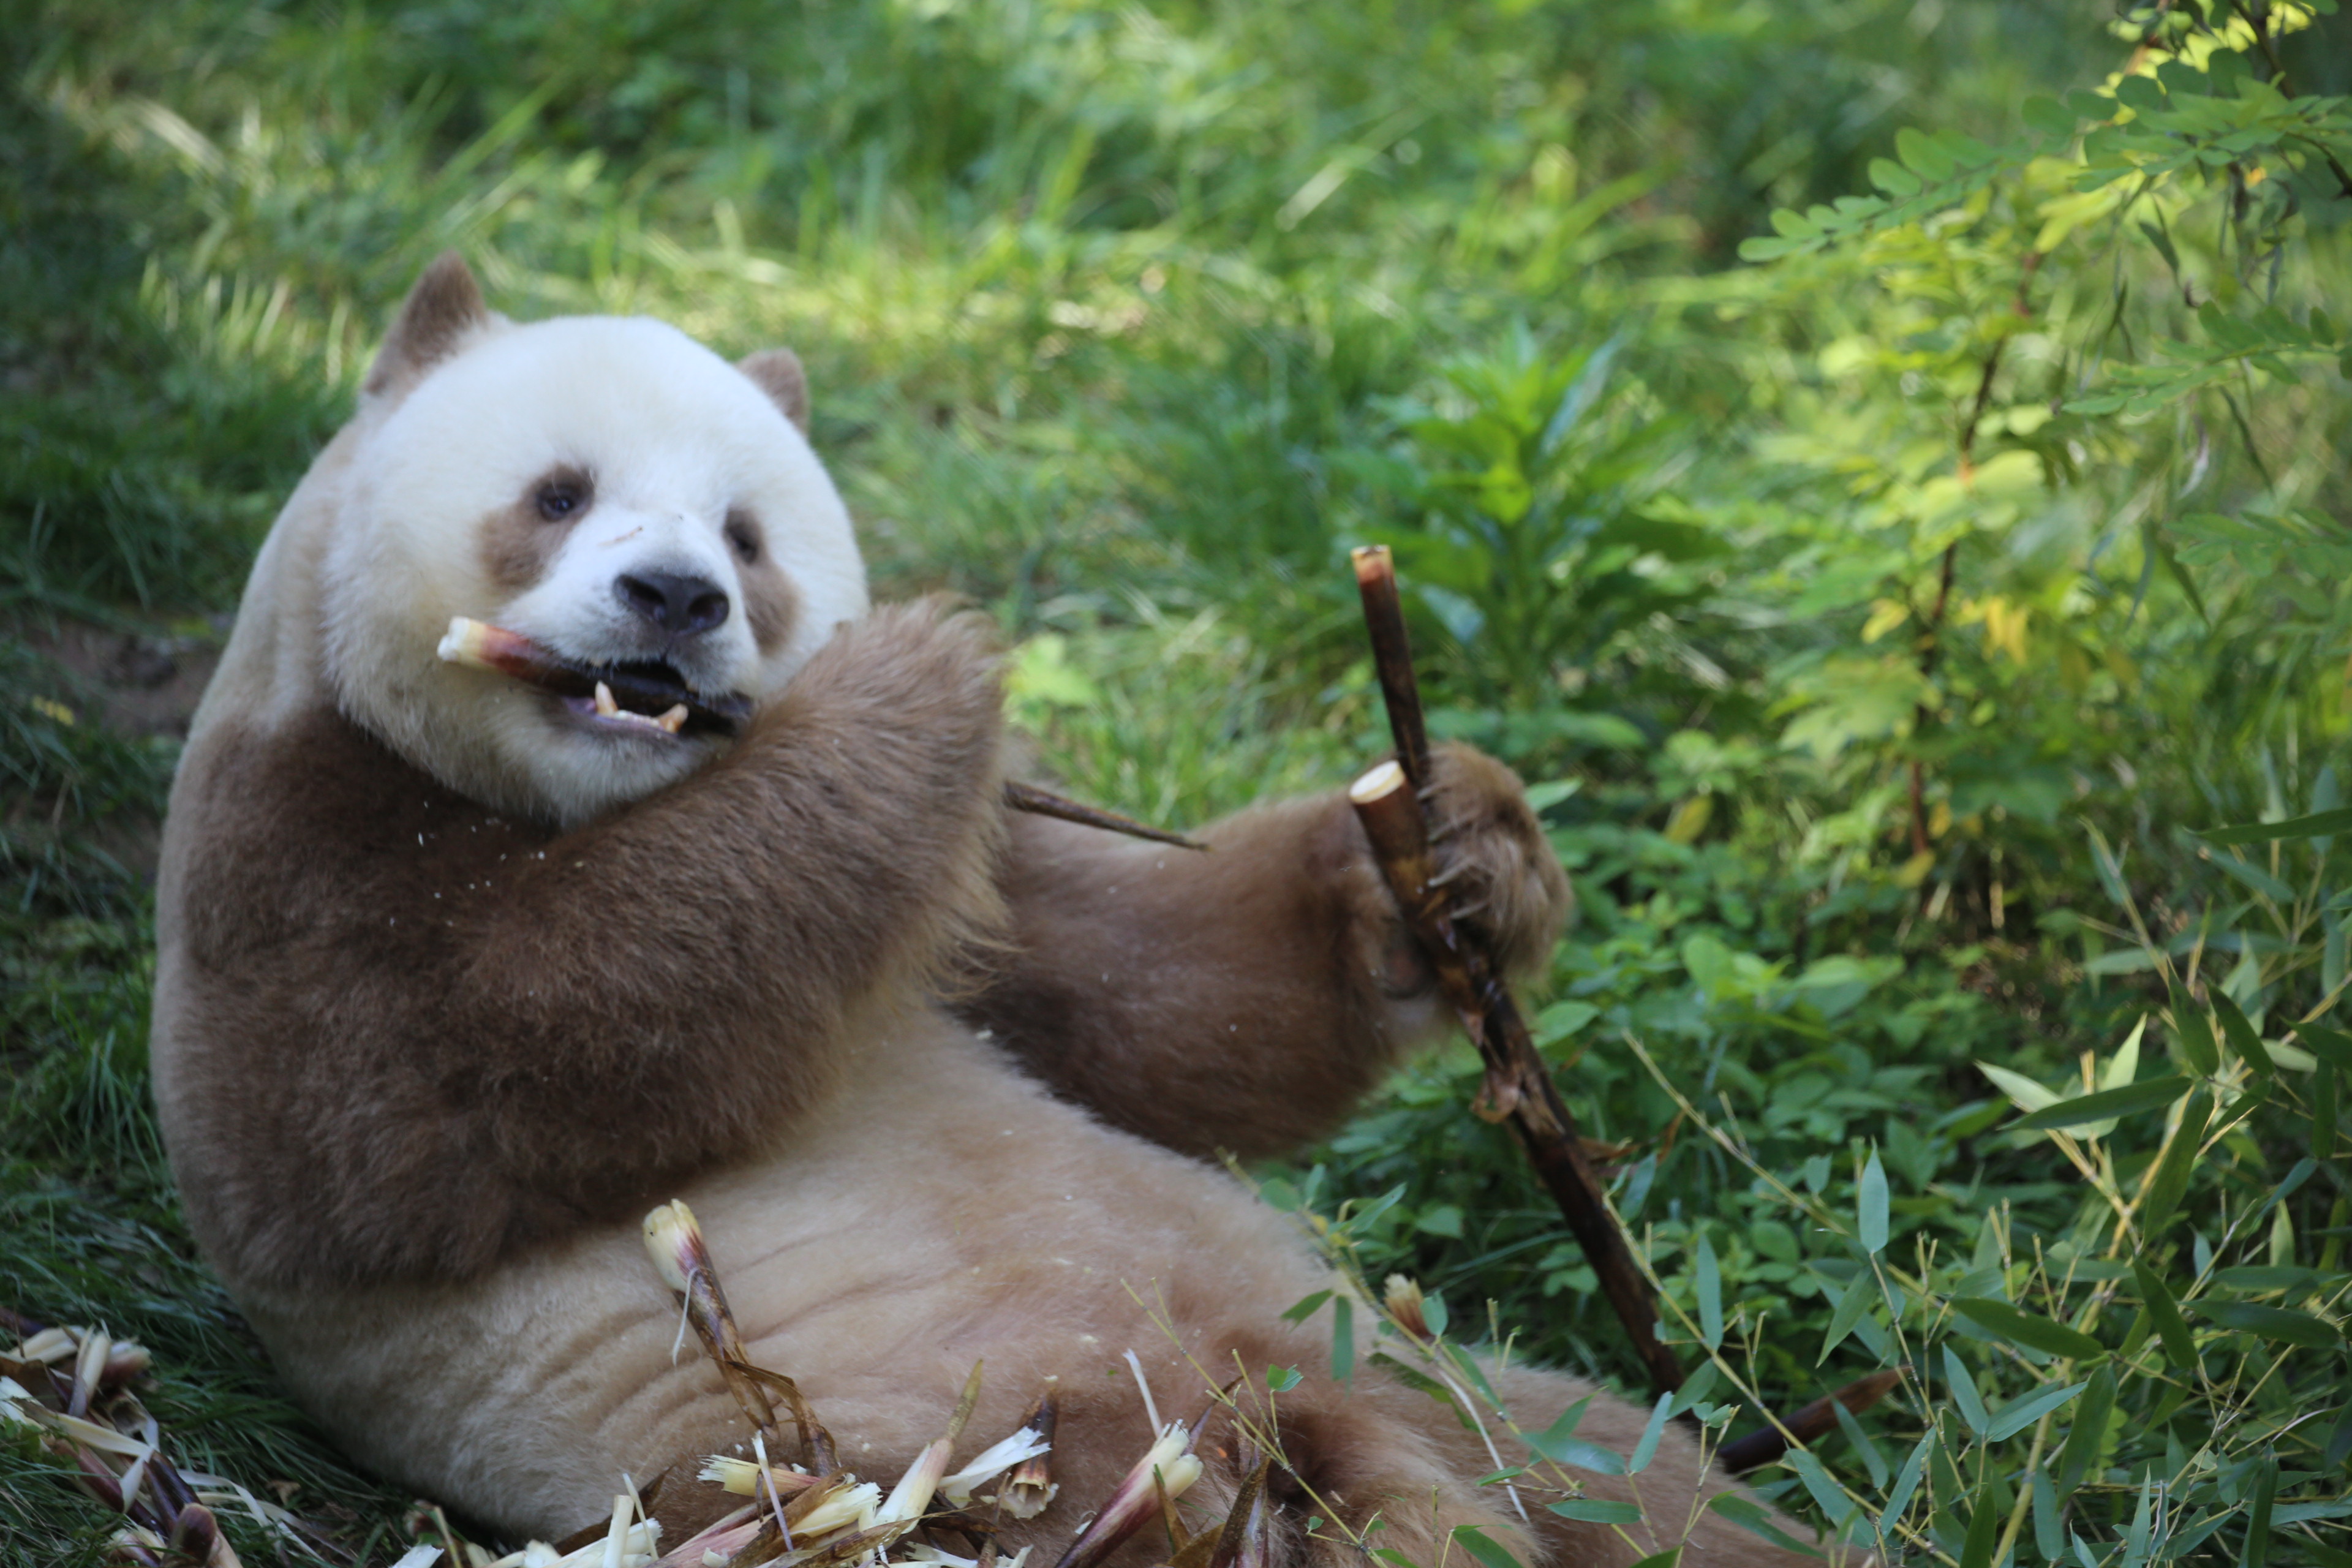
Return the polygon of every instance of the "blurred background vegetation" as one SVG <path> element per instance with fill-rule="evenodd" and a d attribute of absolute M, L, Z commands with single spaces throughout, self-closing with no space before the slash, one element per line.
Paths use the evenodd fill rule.
<path fill-rule="evenodd" d="M 1738 1429 L 1880 1364 L 1909 1369 L 1895 1398 L 1764 1480 L 1781 1508 L 1904 1561 L 2347 1563 L 2347 1176 L 2336 1136 L 2347 970 L 2344 748 L 2352 637 L 2352 26 L 2327 4 L 1740 0 L 1073 4 L 1071 0 L 544 0 L 544 4 L 0 0 L 0 1306 L 142 1338 L 160 1352 L 155 1409 L 200 1468 L 275 1481 L 380 1562 L 407 1537 L 404 1501 L 350 1474 L 286 1406 L 177 1221 L 144 1097 L 152 837 L 184 717 L 273 510 L 348 407 L 376 333 L 423 263 L 457 247 L 507 312 L 646 311 L 734 353 L 785 342 L 810 365 L 818 446 L 848 492 L 882 591 L 957 590 L 991 608 L 1020 647 L 1014 704 L 1070 790 L 1171 824 L 1346 777 L 1383 745 L 1344 552 L 1374 540 L 1397 548 L 1439 727 L 1498 752 L 1532 783 L 1582 905 L 1540 1004 L 1544 1044 L 1681 1319 L 1686 1360 L 1717 1359 L 1702 1413 Z M 1523 1353 L 1640 1384 L 1589 1271 L 1499 1132 L 1466 1117 L 1474 1065 L 1459 1051 L 1408 1070 L 1351 1128 L 1269 1188 L 1322 1209 L 1370 1277 L 1403 1270 Z M 32 1562 L 98 1561 L 109 1528 L 18 1442 L 0 1449 L 0 1537 Z M 2017 1131 L 2015 1111 L 2125 1089 L 2116 1118 Z"/>

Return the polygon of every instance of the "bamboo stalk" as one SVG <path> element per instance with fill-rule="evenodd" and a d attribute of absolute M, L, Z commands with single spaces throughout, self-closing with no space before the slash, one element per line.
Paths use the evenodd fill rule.
<path fill-rule="evenodd" d="M 1583 1250 L 1656 1393 L 1678 1390 L 1683 1375 L 1677 1358 L 1656 1336 L 1656 1307 L 1580 1146 L 1580 1137 L 1491 954 L 1452 922 L 1447 890 L 1437 882 L 1420 794 L 1431 784 L 1428 742 L 1390 551 L 1377 545 L 1354 551 L 1353 561 L 1398 760 L 1360 778 L 1349 795 L 1401 909 L 1486 1068 L 1475 1111 L 1491 1121 L 1509 1120 L 1523 1149 Z"/>
<path fill-rule="evenodd" d="M 1717 1462 L 1730 1474 L 1743 1474 L 1777 1460 L 1793 1445 L 1809 1444 L 1836 1426 L 1835 1406 L 1841 1405 L 1856 1415 L 1874 1405 L 1901 1381 L 1902 1368 L 1876 1372 L 1847 1384 L 1753 1433 L 1725 1445 L 1717 1454 Z"/>
<path fill-rule="evenodd" d="M 1151 826 L 1123 815 L 1076 802 L 1031 784 L 1008 780 L 1003 787 L 1003 801 L 1007 807 L 1196 851 L 1207 852 L 1212 847 L 1170 831 Z"/>
<path fill-rule="evenodd" d="M 1508 1121 L 1525 1152 L 1575 1236 L 1658 1394 L 1679 1388 L 1683 1373 L 1674 1352 L 1655 1337 L 1655 1306 L 1586 1157 L 1572 1119 L 1561 1102 L 1506 984 L 1486 957 L 1449 917 L 1447 890 L 1433 882 L 1436 869 L 1419 799 L 1399 763 L 1382 763 L 1357 781 L 1349 793 L 1384 876 L 1443 990 L 1479 1051 L 1486 1072 L 1475 1110 L 1489 1121 Z"/>

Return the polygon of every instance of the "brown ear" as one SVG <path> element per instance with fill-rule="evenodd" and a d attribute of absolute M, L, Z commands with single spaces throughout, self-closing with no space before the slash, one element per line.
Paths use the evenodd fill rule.
<path fill-rule="evenodd" d="M 452 354 L 470 333 L 492 321 L 475 278 L 460 256 L 446 251 L 428 266 L 411 290 L 366 379 L 364 391 L 377 395 L 416 381 L 429 368 Z"/>
<path fill-rule="evenodd" d="M 752 353 L 738 363 L 738 369 L 761 387 L 796 426 L 805 434 L 809 427 L 809 398 L 804 371 L 796 355 L 787 348 L 773 348 Z"/>

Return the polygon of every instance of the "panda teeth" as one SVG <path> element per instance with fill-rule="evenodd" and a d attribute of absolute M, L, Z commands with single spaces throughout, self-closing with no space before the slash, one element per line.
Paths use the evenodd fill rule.
<path fill-rule="evenodd" d="M 676 734 L 679 733 L 688 715 L 688 709 L 684 703 L 676 705 L 656 718 L 654 721 L 668 733 Z"/>
<path fill-rule="evenodd" d="M 595 686 L 594 696 L 595 710 L 601 716 L 609 718 L 618 716 L 621 712 L 608 685 L 601 680 Z"/>

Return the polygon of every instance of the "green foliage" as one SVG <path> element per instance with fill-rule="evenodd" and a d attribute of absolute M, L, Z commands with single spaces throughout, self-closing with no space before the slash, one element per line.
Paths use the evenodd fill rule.
<path fill-rule="evenodd" d="M 359 5 L 0 1 L 11 53 L 0 115 L 0 1303 L 146 1339 L 172 1383 L 157 1412 L 229 1475 L 294 1481 L 392 1542 L 401 1500 L 354 1479 L 282 1405 L 173 1208 L 145 1090 L 147 853 L 174 747 L 110 732 L 100 685 L 37 650 L 68 621 L 212 639 L 270 513 L 348 401 L 391 303 L 436 251 L 465 249 L 503 309 L 648 310 L 737 351 L 789 341 L 812 367 L 818 445 L 844 480 L 886 593 L 947 587 L 984 602 L 1015 644 L 1013 709 L 1070 791 L 1173 825 L 1341 778 L 1382 747 L 1343 551 L 1376 539 L 1397 548 L 1436 729 L 1489 745 L 1528 775 L 1582 908 L 1531 1010 L 1696 1374 L 1651 1426 L 1689 1413 L 1717 1439 L 1877 1367 L 1906 1368 L 1896 1394 L 1763 1479 L 1774 1507 L 1902 1562 L 2341 1562 L 2347 1551 L 2344 1075 L 2351 1073 L 2345 668 L 2352 640 L 2346 201 L 2352 31 L 2325 3 L 2126 5 L 2106 25 L 2035 5 L 1507 3 L 1488 6 L 1034 3 Z M 1299 1304 L 1334 1328 L 1342 1376 L 1372 1363 L 1490 1423 L 1471 1341 L 1635 1382 L 1617 1325 L 1505 1134 L 1465 1114 L 1478 1072 L 1459 1049 L 1412 1066 L 1332 1142 L 1265 1181 L 1366 1275 L 1423 1281 L 1433 1361 L 1359 1291 Z M 0 1516 L 47 1560 L 96 1560 L 105 1526 L 15 1449 L 0 1452 Z M 1574 1475 L 1647 1465 L 1578 1436 L 1573 1414 L 1525 1445 L 1566 1516 L 1627 1529 Z"/>

